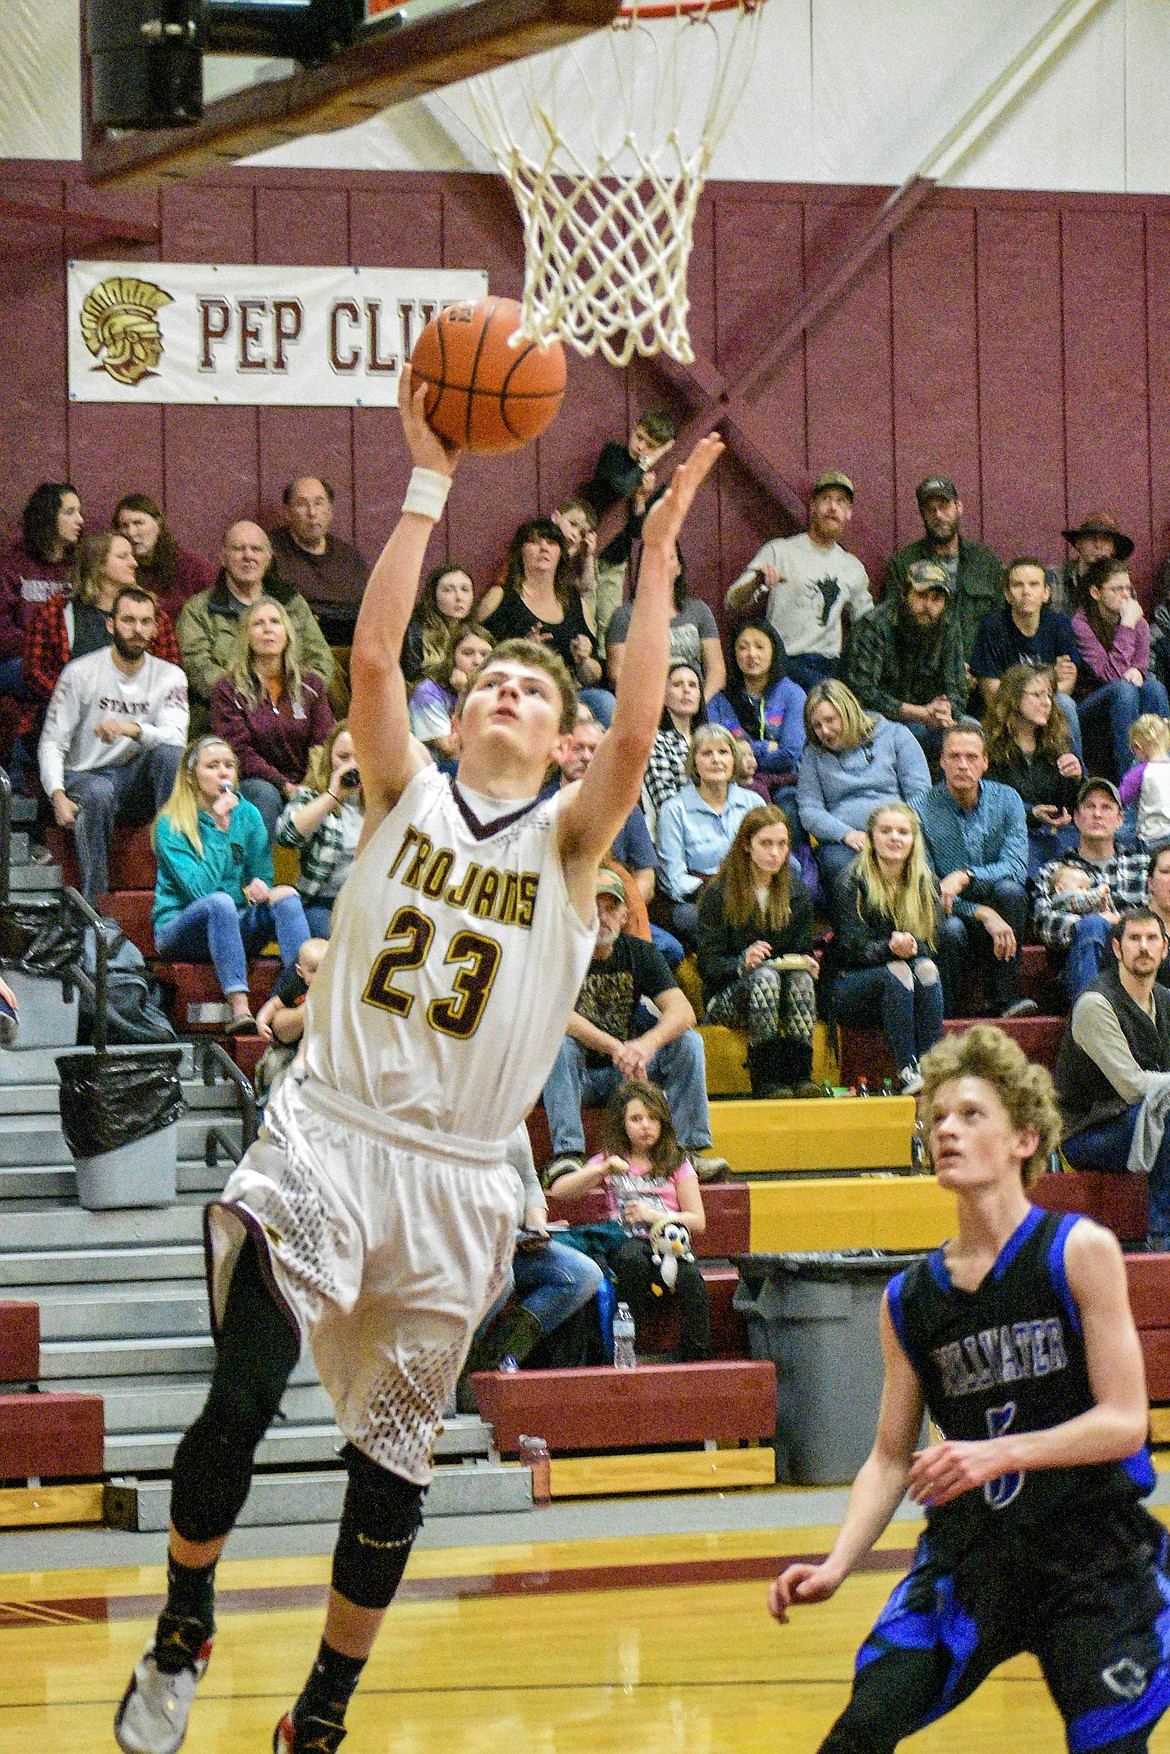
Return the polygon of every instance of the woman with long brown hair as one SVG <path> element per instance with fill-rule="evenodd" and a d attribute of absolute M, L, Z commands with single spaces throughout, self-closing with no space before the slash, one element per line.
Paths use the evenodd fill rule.
<path fill-rule="evenodd" d="M 559 654 L 580 689 L 582 698 L 602 725 L 609 725 L 615 697 L 604 687 L 602 667 L 597 657 L 597 638 L 582 599 L 569 582 L 570 559 L 568 538 L 553 519 L 539 516 L 521 523 L 510 543 L 504 584 L 488 588 L 479 606 L 478 617 L 498 642 L 514 638 L 528 639 L 550 646 Z"/>
<path fill-rule="evenodd" d="M 757 805 L 744 815 L 728 853 L 699 900 L 697 958 L 705 995 L 707 1020 L 748 1031 L 748 1066 L 753 1097 L 824 1094 L 811 1080 L 812 1042 L 816 1013 L 811 897 L 791 860 L 792 842 L 789 820 L 777 805 Z"/>
<path fill-rule="evenodd" d="M 908 1095 L 922 1088 L 918 1060 L 942 1035 L 943 1001 L 938 967 L 931 955 L 938 931 L 941 908 L 937 887 L 928 863 L 919 817 L 908 804 L 891 802 L 875 808 L 866 826 L 866 844 L 838 887 L 837 927 L 833 943 L 833 1003 L 838 1020 L 864 1029 L 880 1025 L 898 1073 L 900 1090 Z"/>
<path fill-rule="evenodd" d="M 989 779 L 1012 786 L 1025 803 L 1029 843 L 1029 878 L 1035 878 L 1041 866 L 1062 851 L 1061 831 L 1068 828 L 1084 770 L 1074 750 L 1066 716 L 1056 703 L 1055 672 L 1019 663 L 1004 674 L 985 716 Z"/>
<path fill-rule="evenodd" d="M 1165 717 L 1170 710 L 1166 689 L 1150 672 L 1150 632 L 1124 562 L 1108 557 L 1092 562 L 1083 575 L 1081 604 L 1071 618 L 1080 654 L 1076 698 L 1083 739 L 1087 749 L 1093 743 L 1106 761 L 1112 760 L 1114 780 L 1119 779 L 1129 765 L 1128 732 L 1135 718 L 1148 711 Z"/>

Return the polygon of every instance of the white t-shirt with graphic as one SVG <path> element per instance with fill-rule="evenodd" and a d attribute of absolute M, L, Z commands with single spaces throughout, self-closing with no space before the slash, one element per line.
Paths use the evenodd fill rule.
<path fill-rule="evenodd" d="M 814 542 L 807 533 L 766 542 L 732 588 L 745 583 L 767 564 L 775 567 L 782 579 L 769 596 L 766 616 L 777 629 L 789 655 L 814 654 L 834 659 L 839 657 L 842 649 L 842 613 L 847 607 L 854 623 L 875 607 L 866 570 L 859 560 L 836 543 L 827 549 Z"/>

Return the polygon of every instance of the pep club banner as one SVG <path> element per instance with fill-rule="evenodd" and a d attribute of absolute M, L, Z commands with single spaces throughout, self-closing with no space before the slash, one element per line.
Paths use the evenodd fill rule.
<path fill-rule="evenodd" d="M 426 321 L 450 304 L 482 299 L 488 291 L 485 272 L 72 261 L 68 273 L 69 394 L 72 401 L 119 403 L 384 406 L 396 403 L 399 371 Z"/>

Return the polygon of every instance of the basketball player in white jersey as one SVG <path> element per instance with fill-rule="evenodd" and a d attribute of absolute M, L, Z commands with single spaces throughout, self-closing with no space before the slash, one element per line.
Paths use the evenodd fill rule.
<path fill-rule="evenodd" d="M 215 1564 L 249 1491 L 253 1456 L 306 1342 L 343 1430 L 349 1482 L 336 1545 L 324 1639 L 302 1694 L 274 1732 L 275 1754 L 332 1754 L 344 1737 L 344 1713 L 419 1529 L 434 1436 L 476 1326 L 507 1278 L 517 1212 L 503 1145 L 540 1093 L 593 951 L 597 865 L 636 802 L 665 697 L 674 545 L 693 496 L 723 447 L 715 436 L 702 441 L 647 517 L 639 582 L 612 726 L 582 781 L 540 800 L 546 770 L 575 725 L 575 690 L 559 659 L 527 641 L 505 642 L 470 680 L 458 720 L 462 751 L 456 778 L 442 774 L 410 732 L 399 656 L 429 540 L 446 500 L 458 453 L 432 433 L 404 368 L 399 411 L 415 467 L 401 517 L 369 579 L 353 639 L 351 726 L 367 805 L 361 846 L 334 913 L 332 941 L 308 997 L 305 1083 L 286 1080 L 267 1110 L 265 1134 L 244 1158 L 207 1216 L 217 1360 L 206 1408 L 178 1446 L 173 1473 L 167 1603 L 117 1714 L 115 1733 L 124 1754 L 175 1754 L 212 1645 Z"/>

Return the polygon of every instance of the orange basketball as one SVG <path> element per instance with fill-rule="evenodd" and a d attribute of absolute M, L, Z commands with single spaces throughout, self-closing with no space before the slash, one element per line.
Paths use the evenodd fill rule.
<path fill-rule="evenodd" d="M 520 321 L 520 305 L 514 300 L 490 297 L 478 303 L 453 305 L 427 324 L 414 347 L 411 360 L 412 372 L 430 385 L 424 405 L 427 422 L 441 437 L 462 448 L 485 455 L 513 451 L 541 434 L 559 410 L 566 383 L 566 363 L 562 346 L 556 341 L 544 348 L 527 339 L 511 343 Z"/>

